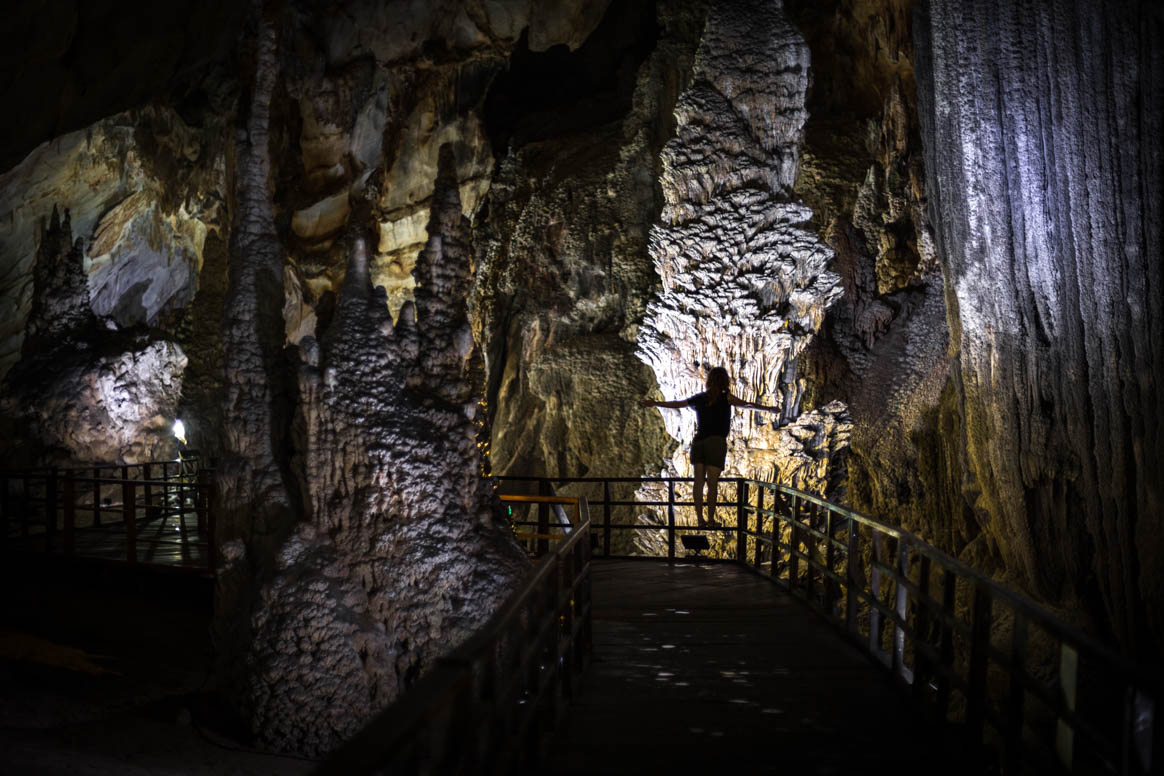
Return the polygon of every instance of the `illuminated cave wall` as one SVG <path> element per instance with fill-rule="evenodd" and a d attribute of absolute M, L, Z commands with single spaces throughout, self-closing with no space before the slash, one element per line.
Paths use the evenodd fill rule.
<path fill-rule="evenodd" d="M 169 455 L 164 424 L 180 411 L 197 446 L 221 459 L 226 573 L 219 590 L 221 676 L 272 747 L 326 750 L 422 671 L 437 643 L 408 637 L 414 629 L 454 639 L 485 614 L 497 590 L 492 576 L 469 593 L 445 581 L 499 568 L 505 580 L 520 571 L 480 492 L 450 513 L 409 496 L 399 463 L 441 451 L 449 484 L 480 473 L 475 436 L 491 423 L 492 464 L 501 474 L 653 474 L 669 461 L 681 472 L 686 421 L 636 406 L 659 388 L 670 398 L 697 390 L 700 363 L 726 361 L 742 394 L 804 413 L 805 445 L 748 412 L 736 418 L 754 450 L 732 453 L 749 474 L 789 473 L 775 449 L 787 442 L 807 485 L 843 485 L 847 502 L 907 526 L 986 571 L 1028 589 L 1103 636 L 1138 648 L 1161 643 L 1159 537 L 1161 316 L 1160 269 L 1160 14 L 1148 3 L 1052 3 L 843 0 L 758 4 L 747 25 L 733 15 L 753 5 L 709 1 L 348 3 L 335 9 L 289 0 L 271 18 L 233 5 L 76 4 L 58 19 L 27 18 L 3 28 L 4 101 L 21 118 L 0 133 L 0 354 L 5 460 L 20 463 Z M 299 736 L 306 718 L 288 684 L 262 678 L 284 648 L 342 661 L 351 703 L 312 739 Z M 46 414 L 83 403 L 93 375 L 112 375 L 110 396 L 134 398 L 125 444 L 99 432 L 107 417 L 96 414 L 61 438 L 14 446 Z M 42 349 L 74 358 L 37 358 L 36 275 L 67 259 L 78 273 L 39 284 L 69 310 Z M 472 570 L 414 561 L 436 536 L 476 542 Z M 425 282 L 466 303 L 436 310 L 444 345 L 426 342 Z M 720 328 L 688 287 L 713 296 L 736 317 Z M 837 400 L 846 408 L 830 437 L 812 417 Z M 282 613 L 301 622 L 311 638 L 290 648 Z M 446 429 L 450 449 L 421 445 L 434 425 Z M 843 482 L 828 443 L 848 441 Z M 288 671 L 301 685 L 327 689 L 326 676 Z M 461 390 L 481 377 L 483 408 Z M 425 594 L 388 601 L 389 591 L 422 587 Z"/>
<path fill-rule="evenodd" d="M 709 14 L 696 60 L 693 83 L 678 100 L 676 137 L 664 147 L 662 183 L 665 204 L 651 236 L 650 252 L 663 287 L 648 307 L 638 338 L 638 356 L 650 366 L 666 399 L 684 398 L 701 390 L 709 368 L 723 365 L 734 378 L 733 391 L 743 399 L 781 408 L 778 414 L 736 412 L 726 474 L 778 480 L 821 493 L 841 478 L 840 454 L 847 442 L 848 420 L 843 404 L 830 404 L 809 415 L 800 415 L 804 382 L 797 375 L 795 362 L 842 291 L 838 276 L 826 270 L 833 254 L 805 225 L 812 213 L 792 196 L 802 135 L 809 60 L 807 45 L 776 3 L 718 3 Z M 662 411 L 669 432 L 686 448 L 695 434 L 692 412 Z M 691 474 L 684 448 L 670 459 L 669 469 L 683 477 Z"/>
<path fill-rule="evenodd" d="M 1062 1 L 1046 3 L 928 1 L 917 15 L 918 91 L 928 186 L 944 274 L 951 334 L 951 432 L 942 442 L 960 464 L 960 491 L 988 543 L 1012 580 L 1083 615 L 1092 628 L 1157 659 L 1164 639 L 1164 540 L 1162 379 L 1164 375 L 1164 288 L 1161 283 L 1161 194 L 1164 190 L 1162 104 L 1164 18 L 1155 3 Z"/>

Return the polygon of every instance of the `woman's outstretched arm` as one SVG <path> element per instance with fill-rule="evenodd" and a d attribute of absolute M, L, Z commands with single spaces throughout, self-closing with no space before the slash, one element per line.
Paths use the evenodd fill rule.
<path fill-rule="evenodd" d="M 652 407 L 678 409 L 688 406 L 687 401 L 686 400 L 664 401 L 657 401 L 644 399 L 640 401 L 640 407 Z"/>
<path fill-rule="evenodd" d="M 780 407 L 762 405 L 755 402 L 751 402 L 743 400 L 733 395 L 729 394 L 728 399 L 732 405 L 743 408 L 769 412 L 780 412 Z"/>

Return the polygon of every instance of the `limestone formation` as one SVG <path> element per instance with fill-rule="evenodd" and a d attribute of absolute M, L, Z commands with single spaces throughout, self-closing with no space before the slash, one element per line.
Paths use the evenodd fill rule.
<path fill-rule="evenodd" d="M 847 461 L 846 503 L 861 511 L 901 525 L 956 555 L 973 536 L 973 530 L 962 528 L 961 509 L 941 454 L 934 449 L 939 403 L 948 372 L 945 294 L 929 217 L 913 72 L 912 3 L 907 0 L 838 0 L 828 3 L 797 3 L 796 18 L 813 52 L 813 86 L 796 191 L 813 209 L 817 233 L 836 252 L 832 268 L 840 276 L 845 295 L 828 312 L 820 334 L 804 353 L 801 372 L 807 383 L 806 401 L 810 406 L 840 398 L 849 406 L 853 427 Z"/>
<path fill-rule="evenodd" d="M 371 289 L 369 252 L 362 237 L 355 240 L 336 315 L 321 344 L 309 337 L 300 344 L 305 361 L 300 371 L 304 491 L 309 517 L 278 550 L 273 577 L 262 587 L 254 619 L 255 635 L 248 656 L 255 731 L 267 745 L 314 754 L 330 749 L 359 730 L 371 714 L 391 701 L 442 654 L 472 633 L 507 596 L 529 565 L 511 536 L 484 470 L 480 357 L 471 335 L 465 302 L 469 279 L 468 224 L 461 212 L 451 146 L 445 147 L 433 202 L 429 241 L 417 265 L 416 302 L 405 307 L 394 327 L 381 288 Z"/>
<path fill-rule="evenodd" d="M 649 473 L 669 452 L 670 443 L 657 414 L 644 412 L 636 403 L 652 389 L 652 375 L 634 355 L 636 332 L 655 282 L 646 259 L 649 230 L 661 205 L 657 194 L 658 154 L 670 131 L 670 116 L 680 85 L 687 82 L 705 13 L 703 5 L 686 2 L 618 3 L 576 55 L 515 54 L 506 81 L 494 85 L 486 106 L 510 106 L 502 118 L 511 130 L 474 227 L 473 243 L 478 258 L 472 310 L 478 340 L 484 343 L 489 383 L 488 406 L 493 427 L 491 458 L 496 474 L 579 476 L 631 476 Z M 581 90 L 582 111 L 541 88 L 548 83 Z M 547 136 L 547 125 L 558 127 L 561 135 Z M 612 118 L 595 122 L 595 114 Z"/>
<path fill-rule="evenodd" d="M 917 24 L 919 93 L 928 185 L 943 265 L 956 367 L 952 372 L 952 408 L 963 424 L 942 442 L 962 465 L 961 487 L 989 551 L 1001 557 L 1011 577 L 1039 594 L 1091 615 L 1093 627 L 1156 659 L 1164 639 L 1164 521 L 1160 472 L 1164 470 L 1161 387 L 1164 383 L 1164 295 L 1161 282 L 1162 97 L 1162 22 L 1148 5 L 1131 2 L 975 3 L 933 0 L 921 4 Z"/>
<path fill-rule="evenodd" d="M 33 295 L 32 268 L 45 215 L 57 202 L 70 211 L 72 232 L 86 242 L 83 262 L 92 310 L 102 321 L 102 327 L 121 331 L 140 325 L 165 327 L 178 311 L 187 306 L 196 292 L 207 233 L 220 227 L 223 176 L 220 153 L 213 149 L 214 131 L 191 128 L 172 110 L 148 107 L 113 116 L 39 147 L 18 165 L 0 176 L 0 318 L 0 377 L 17 360 Z"/>
<path fill-rule="evenodd" d="M 104 336 L 91 309 L 88 286 L 82 264 L 84 240 L 72 240 L 72 224 L 67 210 L 63 222 L 54 208 L 48 228 L 42 232 L 34 270 L 34 295 L 20 362 L 4 377 L 0 409 L 11 437 L 4 457 L 16 466 L 86 462 L 136 462 L 171 457 L 177 449 L 171 429 L 187 359 L 178 345 L 140 333 L 135 336 Z"/>
<path fill-rule="evenodd" d="M 639 357 L 651 367 L 665 398 L 683 398 L 701 391 L 706 369 L 723 365 L 734 377 L 733 393 L 745 399 L 779 407 L 780 414 L 737 413 L 729 450 L 728 473 L 784 481 L 792 477 L 811 490 L 823 492 L 830 481 L 823 466 L 804 467 L 804 461 L 844 449 L 848 420 L 839 406 L 828 411 L 833 438 L 823 442 L 824 427 L 807 429 L 808 418 L 799 420 L 804 383 L 797 376 L 797 359 L 820 327 L 826 310 L 841 294 L 840 278 L 826 269 L 833 253 L 806 227 L 812 212 L 792 196 L 805 115 L 804 102 L 808 76 L 808 50 L 777 2 L 716 3 L 709 16 L 697 58 L 693 83 L 677 102 L 677 136 L 664 147 L 662 184 L 665 203 L 658 225 L 652 230 L 650 251 L 663 286 L 639 330 Z M 669 434 L 686 445 L 694 435 L 694 413 L 668 411 L 663 414 Z M 682 476 L 690 473 L 682 448 L 669 463 L 669 469 Z M 817 440 L 814 451 L 795 452 L 799 440 Z"/>

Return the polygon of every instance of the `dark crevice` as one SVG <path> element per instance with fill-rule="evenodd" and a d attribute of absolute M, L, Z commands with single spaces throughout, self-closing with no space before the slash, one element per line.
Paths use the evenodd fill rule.
<path fill-rule="evenodd" d="M 543 52 L 530 51 L 528 43 L 528 29 L 524 31 L 510 59 L 508 70 L 498 75 L 487 96 L 484 111 L 487 130 L 495 155 L 503 155 L 510 146 L 517 148 L 532 142 L 579 133 L 622 118 L 629 112 L 638 69 L 655 47 L 659 36 L 654 0 L 619 0 L 611 3 L 598 27 L 577 50 L 571 52 L 565 44 L 554 46 Z"/>

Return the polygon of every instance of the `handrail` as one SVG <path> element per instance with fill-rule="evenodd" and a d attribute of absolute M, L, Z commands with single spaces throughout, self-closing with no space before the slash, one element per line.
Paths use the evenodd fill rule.
<path fill-rule="evenodd" d="M 216 521 L 211 470 L 200 466 L 200 457 L 125 464 L 109 464 L 17 470 L 0 470 L 0 548 L 34 549 L 145 565 L 162 565 L 198 572 L 212 572 L 217 566 Z M 160 538 L 156 530 L 147 536 L 139 526 L 156 521 L 163 523 L 175 517 L 179 539 Z M 180 558 L 171 554 L 168 560 L 157 561 L 155 552 L 173 546 L 181 546 Z M 118 477 L 100 476 L 106 472 L 120 472 Z"/>
<path fill-rule="evenodd" d="M 736 512 L 736 524 L 710 530 L 677 524 L 674 510 L 694 503 L 675 499 L 675 485 L 693 478 L 653 477 L 500 477 L 501 482 L 602 485 L 602 496 L 589 502 L 602 509 L 601 542 L 593 536 L 599 557 L 621 557 L 611 551 L 612 531 L 666 531 L 668 560 L 676 560 L 675 534 L 695 530 L 737 539 L 724 548 L 729 559 L 765 574 L 808 603 L 889 670 L 923 705 L 964 728 L 977 743 L 989 743 L 1010 772 L 1032 762 L 1037 770 L 1054 763 L 1068 772 L 1155 773 L 1164 771 L 1164 725 L 1156 720 L 1164 697 L 1164 681 L 1158 669 L 1135 664 L 1081 631 L 1055 618 L 1031 599 L 1008 589 L 907 532 L 810 494 L 777 484 L 739 478 L 719 479 L 735 499 L 720 501 L 725 513 Z M 667 483 L 667 501 L 615 500 L 610 485 L 621 483 Z M 666 508 L 666 522 L 615 524 L 611 510 L 624 506 Z"/>
<path fill-rule="evenodd" d="M 590 519 L 585 499 L 580 499 L 580 520 L 564 541 L 540 560 L 522 584 L 476 633 L 445 657 L 361 731 L 315 770 L 316 776 L 346 776 L 369 773 L 433 773 L 528 772 L 540 757 L 541 733 L 557 724 L 565 702 L 575 694 L 577 679 L 589 661 L 591 652 Z"/>

